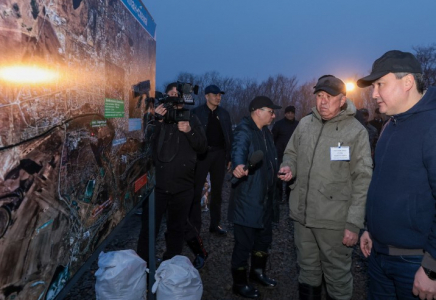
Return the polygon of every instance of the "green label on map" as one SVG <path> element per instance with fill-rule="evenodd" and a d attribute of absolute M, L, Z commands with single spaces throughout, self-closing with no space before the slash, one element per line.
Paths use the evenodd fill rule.
<path fill-rule="evenodd" d="M 120 118 L 124 117 L 124 101 L 115 99 L 106 98 L 105 101 L 105 118 Z"/>

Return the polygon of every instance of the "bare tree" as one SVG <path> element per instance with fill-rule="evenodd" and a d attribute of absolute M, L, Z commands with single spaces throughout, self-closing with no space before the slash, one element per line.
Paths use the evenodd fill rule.
<path fill-rule="evenodd" d="M 300 119 L 310 113 L 315 105 L 316 101 L 315 102 L 315 97 L 313 93 L 314 89 L 313 88 L 317 82 L 314 80 L 311 81 L 306 83 L 298 87 L 298 88 L 295 93 L 295 100 L 296 114 L 295 112 L 296 119 Z"/>
<path fill-rule="evenodd" d="M 426 88 L 430 86 L 436 86 L 436 44 L 433 44 L 427 47 L 423 46 L 412 47 L 416 53 L 417 58 L 420 62 L 422 67 L 423 73 L 423 77 Z"/>

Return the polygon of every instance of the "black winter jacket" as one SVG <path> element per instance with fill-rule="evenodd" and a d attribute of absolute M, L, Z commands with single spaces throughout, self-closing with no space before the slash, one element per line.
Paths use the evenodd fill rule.
<path fill-rule="evenodd" d="M 233 137 L 232 132 L 231 123 L 231 119 L 228 111 L 223 108 L 219 106 L 216 108 L 216 112 L 219 119 L 224 136 L 226 145 L 225 144 L 226 156 L 226 162 L 230 162 L 231 150 Z M 205 133 L 207 129 L 207 127 L 209 114 L 209 110 L 211 110 L 207 107 L 207 103 L 197 107 L 192 110 L 192 113 L 196 115 L 200 121 Z"/>
<path fill-rule="evenodd" d="M 284 152 L 289 141 L 299 122 L 295 119 L 291 121 L 285 117 L 285 118 L 276 122 L 273 127 L 272 130 L 274 141 L 277 151 L 279 165 L 283 159 Z"/>
<path fill-rule="evenodd" d="M 205 133 L 198 119 L 195 115 L 191 114 L 190 121 L 191 131 L 187 133 L 179 131 L 176 124 L 170 124 L 163 122 L 156 122 L 156 130 L 154 135 L 153 156 L 155 164 L 156 178 L 156 188 L 172 194 L 184 191 L 194 187 L 194 174 L 197 158 L 197 154 L 205 152 L 207 148 L 207 142 Z"/>
<path fill-rule="evenodd" d="M 239 165 L 246 165 L 249 158 L 255 151 L 260 150 L 264 153 L 263 160 L 249 170 L 249 174 L 239 179 L 237 183 L 232 186 L 234 192 L 229 204 L 229 214 L 228 219 L 236 224 L 254 228 L 264 228 L 267 222 L 272 220 L 273 205 L 279 204 L 274 199 L 275 184 L 277 179 L 278 166 L 277 161 L 277 155 L 273 140 L 272 134 L 266 126 L 260 130 L 253 121 L 251 117 L 245 117 L 237 127 L 234 133 L 234 141 L 232 147 L 232 167 L 234 168 Z"/>

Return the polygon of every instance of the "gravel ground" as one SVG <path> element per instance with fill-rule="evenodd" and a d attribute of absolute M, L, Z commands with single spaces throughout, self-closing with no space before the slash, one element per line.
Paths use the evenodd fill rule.
<path fill-rule="evenodd" d="M 203 211 L 203 225 L 201 234 L 206 248 L 209 253 L 209 257 L 205 266 L 200 272 L 203 284 L 203 300 L 219 300 L 244 299 L 232 294 L 232 282 L 230 270 L 231 253 L 233 248 L 233 236 L 231 224 L 227 223 L 227 210 L 229 193 L 230 189 L 227 180 L 223 192 L 223 215 L 222 225 L 229 230 L 228 236 L 223 237 L 208 233 L 209 221 L 209 213 Z M 278 281 L 278 286 L 274 289 L 266 289 L 258 287 L 261 293 L 261 299 L 266 300 L 298 299 L 298 267 L 296 263 L 296 253 L 293 242 L 293 226 L 288 214 L 288 206 L 286 201 L 280 205 L 281 221 L 273 230 L 273 241 L 268 264 L 268 275 Z M 133 215 L 125 224 L 121 231 L 106 248 L 104 252 L 126 249 L 136 249 L 141 223 L 139 215 Z M 361 300 L 366 299 L 366 287 L 367 283 L 366 262 L 357 244 L 353 253 L 352 271 L 354 276 L 354 287 L 353 300 Z M 83 275 L 65 299 L 72 300 L 95 299 L 95 278 L 94 274 L 98 267 L 95 261 L 90 270 Z M 163 235 L 165 224 L 163 224 L 156 244 L 158 258 L 162 256 L 165 246 Z M 194 257 L 186 246 L 182 254 L 192 259 Z"/>

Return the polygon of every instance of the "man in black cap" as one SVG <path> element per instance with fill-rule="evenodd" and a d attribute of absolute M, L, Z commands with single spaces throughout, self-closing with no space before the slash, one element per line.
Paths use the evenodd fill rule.
<path fill-rule="evenodd" d="M 283 119 L 276 122 L 273 127 L 272 130 L 274 141 L 277 150 L 278 160 L 278 166 L 282 163 L 284 151 L 294 131 L 298 124 L 298 122 L 295 118 L 295 107 L 291 105 L 285 108 L 285 115 Z M 288 199 L 290 190 L 287 183 L 282 181 L 278 181 L 276 195 L 281 202 L 283 198 L 283 187 L 285 187 L 286 195 Z"/>
<path fill-rule="evenodd" d="M 268 250 L 272 241 L 272 223 L 274 199 L 274 188 L 277 179 L 276 175 L 278 170 L 277 155 L 272 135 L 268 128 L 275 117 L 274 109 L 282 108 L 274 104 L 268 97 L 258 96 L 253 99 L 249 105 L 250 117 L 244 117 L 235 130 L 232 148 L 232 156 L 233 176 L 238 179 L 232 186 L 234 192 L 229 204 L 229 221 L 234 222 L 234 233 L 235 243 L 232 256 L 231 264 L 233 280 L 233 292 L 243 297 L 250 298 L 256 298 L 260 297 L 259 291 L 249 284 L 247 276 L 248 270 L 248 260 L 251 251 L 251 267 L 249 275 L 250 279 L 264 286 L 271 288 L 275 287 L 277 282 L 266 275 L 265 271 L 268 255 Z M 253 166 L 247 166 L 249 160 L 255 152 L 259 154 L 259 150 L 263 155 L 263 159 Z"/>
<path fill-rule="evenodd" d="M 436 88 L 430 87 L 424 92 L 421 63 L 411 53 L 393 50 L 387 52 L 373 63 L 371 74 L 357 81 L 357 85 L 362 88 L 372 86 L 372 98 L 376 100 L 380 111 L 391 117 L 383 129 L 377 144 L 375 155 L 375 169 L 368 192 L 366 211 L 366 219 L 367 229 L 360 238 L 360 246 L 363 253 L 368 258 L 369 288 L 369 299 L 436 299 L 436 119 Z"/>
<path fill-rule="evenodd" d="M 286 181 L 296 177 L 295 183 L 291 185 L 289 204 L 291 217 L 294 221 L 294 239 L 297 250 L 297 260 L 300 267 L 299 279 L 299 290 L 300 300 L 321 300 L 321 285 L 324 276 L 327 292 L 327 299 L 348 300 L 352 298 L 353 280 L 351 269 L 353 246 L 357 243 L 359 231 L 364 227 L 364 217 L 367 189 L 372 175 L 372 162 L 367 131 L 355 117 L 356 108 L 352 102 L 346 99 L 346 91 L 344 83 L 338 78 L 331 75 L 321 76 L 313 90 L 316 97 L 316 106 L 312 110 L 312 114 L 301 119 L 286 148 L 279 172 L 279 178 Z"/>
<path fill-rule="evenodd" d="M 230 160 L 232 137 L 231 120 L 228 111 L 220 106 L 221 96 L 226 93 L 215 85 L 208 85 L 205 90 L 206 103 L 196 108 L 192 111 L 199 119 L 206 133 L 208 145 L 208 149 L 205 153 L 198 156 L 195 174 L 195 191 L 193 205 L 190 214 L 190 221 L 197 229 L 200 233 L 201 225 L 201 199 L 202 191 L 208 173 L 210 173 L 211 190 L 210 207 L 210 220 L 209 231 L 221 236 L 225 236 L 227 232 L 220 224 L 221 218 L 222 188 L 226 170 L 230 168 Z"/>

